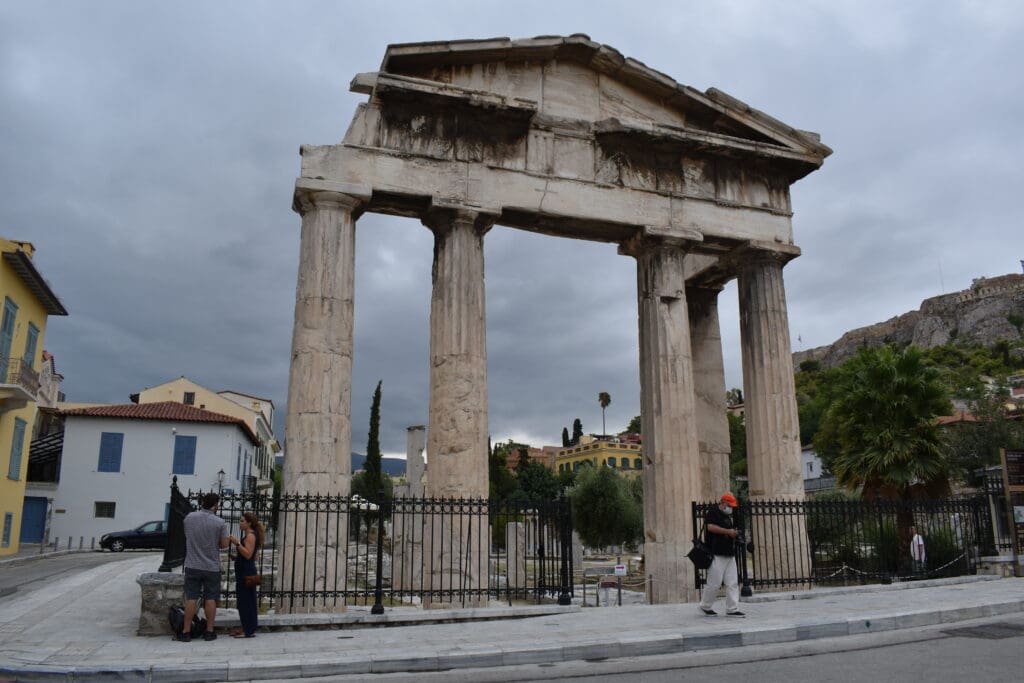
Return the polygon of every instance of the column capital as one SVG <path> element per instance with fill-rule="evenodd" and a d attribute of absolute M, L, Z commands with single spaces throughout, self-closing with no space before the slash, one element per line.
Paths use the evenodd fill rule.
<path fill-rule="evenodd" d="M 435 199 L 429 208 L 420 217 L 421 222 L 436 235 L 446 232 L 454 226 L 461 224 L 469 224 L 481 236 L 487 233 L 500 215 L 500 210 L 492 207 L 480 207 L 440 201 Z"/>
<path fill-rule="evenodd" d="M 782 266 L 801 255 L 800 248 L 791 244 L 757 241 L 751 240 L 729 255 L 729 260 L 736 264 L 738 270 L 765 264 L 770 264 L 774 263 Z"/>
<path fill-rule="evenodd" d="M 667 230 L 651 226 L 640 226 L 634 236 L 619 244 L 618 254 L 636 257 L 646 252 L 663 249 L 681 250 L 685 253 L 693 249 L 703 241 L 703 234 L 695 230 L 673 229 Z"/>
<path fill-rule="evenodd" d="M 329 208 L 339 208 L 347 210 L 354 214 L 361 213 L 363 208 L 372 196 L 372 190 L 369 186 L 299 177 L 296 181 L 293 197 L 293 210 L 303 216 L 314 207 Z"/>

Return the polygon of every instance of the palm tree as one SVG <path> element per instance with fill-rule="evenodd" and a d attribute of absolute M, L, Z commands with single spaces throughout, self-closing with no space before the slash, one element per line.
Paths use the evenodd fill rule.
<path fill-rule="evenodd" d="M 863 487 L 866 495 L 887 489 L 898 498 L 909 498 L 911 485 L 922 483 L 932 491 L 945 486 L 948 466 L 943 435 L 934 418 L 951 412 L 947 389 L 936 369 L 925 364 L 921 350 L 912 346 L 903 351 L 882 347 L 861 349 L 853 359 L 843 366 L 836 397 L 827 409 L 815 440 L 830 457 L 830 468 L 840 484 L 850 488 Z"/>
<path fill-rule="evenodd" d="M 602 410 L 602 436 L 606 435 L 605 416 L 605 410 L 611 402 L 611 398 L 609 392 L 600 392 L 598 396 L 598 400 Z"/>

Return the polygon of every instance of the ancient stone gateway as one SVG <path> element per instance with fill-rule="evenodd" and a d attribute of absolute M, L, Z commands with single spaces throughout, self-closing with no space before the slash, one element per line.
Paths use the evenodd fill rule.
<path fill-rule="evenodd" d="M 717 297 L 724 283 L 738 277 L 751 496 L 797 500 L 803 497 L 799 437 L 782 267 L 800 253 L 792 239 L 789 185 L 818 168 L 831 151 L 815 134 L 797 130 L 717 90 L 699 92 L 582 35 L 515 40 L 499 39 L 391 45 L 378 72 L 355 75 L 350 89 L 366 95 L 340 145 L 302 146 L 301 176 L 296 180 L 294 207 L 303 217 L 287 419 L 286 490 L 348 493 L 350 473 L 350 393 L 353 338 L 354 227 L 361 212 L 372 211 L 418 218 L 435 234 L 430 325 L 430 393 L 427 436 L 428 496 L 487 496 L 487 394 L 483 242 L 494 223 L 551 235 L 618 243 L 622 254 L 636 258 L 644 467 L 646 558 L 653 603 L 677 602 L 694 599 L 692 568 L 685 557 L 691 538 L 690 502 L 714 497 L 728 488 L 728 435 Z"/>

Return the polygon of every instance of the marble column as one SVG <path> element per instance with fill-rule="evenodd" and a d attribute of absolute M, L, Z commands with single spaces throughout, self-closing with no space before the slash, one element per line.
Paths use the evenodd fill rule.
<path fill-rule="evenodd" d="M 423 478 L 424 470 L 425 427 L 420 425 L 407 427 L 407 438 L 406 479 L 408 483 L 410 497 L 418 498 L 423 496 L 424 486 Z"/>
<path fill-rule="evenodd" d="M 424 531 L 426 526 L 426 520 L 417 503 L 398 500 L 406 498 L 419 499 L 423 498 L 423 477 L 424 467 L 423 452 L 425 445 L 425 428 L 421 426 L 409 426 L 407 433 L 406 483 L 394 485 L 394 493 L 397 514 L 392 517 L 392 577 L 393 587 L 398 590 L 415 589 L 422 586 L 422 559 Z"/>
<path fill-rule="evenodd" d="M 693 376 L 700 456 L 701 482 L 700 501 L 716 500 L 726 491 L 731 489 L 729 457 L 731 451 L 728 419 L 726 413 L 726 393 L 722 347 L 718 308 L 718 298 L 721 288 L 687 286 L 686 292 L 690 323 L 690 331 L 693 359 Z"/>
<path fill-rule="evenodd" d="M 487 499 L 488 493 L 488 470 L 487 375 L 483 238 L 494 218 L 464 209 L 435 209 L 422 218 L 434 235 L 433 285 L 430 320 L 430 388 L 427 437 L 427 495 L 433 498 Z M 443 591 L 486 587 L 488 550 L 486 518 L 470 518 L 467 508 L 443 518 L 439 517 L 425 542 L 433 589 Z"/>
<path fill-rule="evenodd" d="M 288 493 L 332 495 L 348 495 L 351 465 L 350 403 L 353 331 L 355 225 L 364 197 L 330 191 L 296 188 L 294 208 L 303 216 L 286 423 L 287 449 L 283 475 L 283 490 Z M 301 512 L 291 512 L 299 517 L 290 528 L 300 530 L 284 537 L 281 579 L 285 590 L 332 590 L 343 580 L 345 524 L 321 529 Z M 305 598 L 281 606 L 283 611 L 304 612 L 344 608 Z"/>
<path fill-rule="evenodd" d="M 656 237 L 632 244 L 623 250 L 637 258 L 641 402 L 643 454 L 645 560 L 649 582 L 648 591 L 653 604 L 686 602 L 696 599 L 693 566 L 686 557 L 693 535 L 691 504 L 701 493 L 701 467 L 693 383 L 693 364 L 684 270 L 685 242 Z"/>
<path fill-rule="evenodd" d="M 804 500 L 800 437 L 790 339 L 782 269 L 790 255 L 766 251 L 751 253 L 741 265 L 739 277 L 739 295 L 749 486 L 751 501 L 799 501 Z M 782 523 L 751 524 L 756 572 L 764 579 L 787 575 L 806 576 L 810 570 L 806 530 L 801 518 L 794 515 Z"/>
<path fill-rule="evenodd" d="M 800 438 L 790 338 L 782 269 L 788 255 L 775 255 L 771 251 L 752 254 L 741 266 L 739 277 L 739 297 L 748 469 L 750 494 L 753 499 L 803 500 L 803 486 Z"/>

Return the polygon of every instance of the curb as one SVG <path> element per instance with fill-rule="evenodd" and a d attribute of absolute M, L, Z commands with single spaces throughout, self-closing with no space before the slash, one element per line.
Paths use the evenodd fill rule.
<path fill-rule="evenodd" d="M 527 664 L 547 664 L 585 659 L 648 656 L 823 639 L 922 627 L 1015 613 L 1024 612 L 1024 599 L 947 609 L 933 609 L 899 614 L 883 613 L 844 620 L 826 619 L 773 628 L 672 635 L 632 636 L 529 648 L 490 646 L 452 648 L 446 651 L 408 651 L 399 658 L 382 654 L 338 656 L 312 660 L 307 657 L 288 657 L 263 663 L 161 664 L 126 664 L 122 666 L 104 666 L 0 665 L 0 675 L 27 681 L 62 680 L 66 681 L 121 680 L 157 681 L 220 681 L 394 673 L 432 672 L 455 669 L 500 667 Z"/>
<path fill-rule="evenodd" d="M 818 588 L 802 591 L 790 592 L 768 593 L 741 598 L 741 602 L 748 603 L 764 603 L 795 600 L 806 600 L 843 595 L 884 592 L 984 582 L 1003 579 L 996 575 L 970 575 L 966 576 L 932 579 L 886 584 L 874 584 L 840 587 Z"/>

